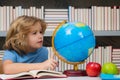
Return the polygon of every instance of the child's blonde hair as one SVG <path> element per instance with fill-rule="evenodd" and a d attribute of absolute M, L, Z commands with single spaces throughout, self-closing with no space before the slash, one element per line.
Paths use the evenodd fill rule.
<path fill-rule="evenodd" d="M 42 20 L 38 18 L 31 16 L 26 16 L 24 15 L 19 17 L 11 23 L 10 28 L 7 34 L 5 43 L 3 47 L 4 49 L 13 50 L 17 51 L 19 54 L 22 54 L 26 52 L 27 48 L 27 44 L 26 37 L 29 32 L 30 32 L 31 28 L 31 26 L 35 25 L 38 21 L 41 25 L 42 29 L 42 31 L 43 35 L 46 29 L 46 23 Z"/>

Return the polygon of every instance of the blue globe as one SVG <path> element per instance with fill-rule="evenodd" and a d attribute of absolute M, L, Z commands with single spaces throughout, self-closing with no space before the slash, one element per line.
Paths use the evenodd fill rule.
<path fill-rule="evenodd" d="M 52 39 L 53 42 L 52 45 L 53 48 L 56 53 L 55 54 L 62 60 L 68 63 L 72 63 L 70 64 L 75 63 L 84 62 L 92 53 L 95 47 L 95 37 L 92 31 L 89 26 L 84 24 L 80 22 L 68 22 L 66 23 L 65 23 L 57 27 L 53 34 Z"/>

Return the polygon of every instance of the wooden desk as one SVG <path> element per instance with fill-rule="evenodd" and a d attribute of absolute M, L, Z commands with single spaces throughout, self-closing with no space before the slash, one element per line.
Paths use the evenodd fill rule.
<path fill-rule="evenodd" d="M 45 79 L 34 79 L 37 80 L 101 80 L 100 77 L 90 77 L 86 76 L 88 77 L 74 77 L 62 78 L 57 78 Z M 30 79 L 29 78 L 29 80 L 30 80 Z M 31 78 L 31 80 L 32 80 L 32 79 Z"/>

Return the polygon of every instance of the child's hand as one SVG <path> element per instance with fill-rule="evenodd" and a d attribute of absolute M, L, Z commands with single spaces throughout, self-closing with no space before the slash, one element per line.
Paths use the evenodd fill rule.
<path fill-rule="evenodd" d="M 54 60 L 54 56 L 51 56 L 49 59 L 44 62 L 43 62 L 46 70 L 47 69 L 53 70 L 58 66 L 58 62 Z"/>

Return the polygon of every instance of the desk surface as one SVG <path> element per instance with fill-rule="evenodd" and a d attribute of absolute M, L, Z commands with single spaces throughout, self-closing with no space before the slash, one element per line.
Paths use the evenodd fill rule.
<path fill-rule="evenodd" d="M 101 80 L 100 77 L 69 77 L 67 78 L 57 78 L 45 79 L 35 79 L 38 80 Z M 32 80 L 32 79 L 31 78 L 31 80 Z"/>

